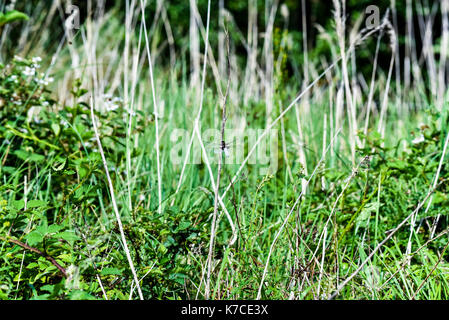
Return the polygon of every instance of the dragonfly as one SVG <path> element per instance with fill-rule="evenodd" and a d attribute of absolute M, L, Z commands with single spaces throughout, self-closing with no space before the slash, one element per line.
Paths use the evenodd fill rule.
<path fill-rule="evenodd" d="M 213 150 L 215 154 L 219 154 L 223 152 L 225 157 L 229 157 L 231 155 L 232 149 L 235 146 L 240 145 L 237 143 L 236 145 L 235 141 L 230 142 L 226 142 L 223 140 L 220 142 L 212 142 L 208 143 L 206 148 L 210 149 L 208 150 Z"/>

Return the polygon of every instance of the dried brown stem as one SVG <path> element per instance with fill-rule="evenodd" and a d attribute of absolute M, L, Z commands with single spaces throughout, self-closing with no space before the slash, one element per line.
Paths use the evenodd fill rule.
<path fill-rule="evenodd" d="M 62 273 L 64 277 L 68 277 L 66 271 L 54 258 L 43 252 L 20 241 L 15 239 L 9 238 L 0 237 L 1 240 L 10 242 L 15 244 L 27 250 L 35 253 L 43 257 L 50 262 Z"/>

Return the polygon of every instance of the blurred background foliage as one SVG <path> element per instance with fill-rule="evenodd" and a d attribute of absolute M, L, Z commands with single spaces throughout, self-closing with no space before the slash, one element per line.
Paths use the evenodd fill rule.
<path fill-rule="evenodd" d="M 266 22 L 268 14 L 266 7 L 277 3 L 278 7 L 274 25 L 279 30 L 287 29 L 292 41 L 290 56 L 295 58 L 300 65 L 303 61 L 303 5 L 306 11 L 307 42 L 310 59 L 321 56 L 330 57 L 330 47 L 321 37 L 317 26 L 322 26 L 326 31 L 334 29 L 333 5 L 332 1 L 308 0 L 252 0 L 257 3 L 259 38 L 263 40 Z M 348 0 L 346 4 L 346 22 L 348 26 L 354 25 L 359 17 L 364 13 L 367 7 L 373 5 L 379 6 L 381 17 L 390 9 L 391 18 L 398 35 L 400 57 L 404 56 L 407 31 L 407 0 Z M 232 38 L 238 39 L 237 33 L 244 36 L 248 34 L 248 1 L 234 0 L 212 1 L 211 14 L 211 26 L 210 41 L 213 48 L 218 47 L 218 31 L 223 30 L 223 26 L 219 26 L 219 6 L 223 5 L 232 18 L 232 23 L 226 21 L 224 27 L 228 29 Z M 48 52 L 55 51 L 64 32 L 62 23 L 69 15 L 60 8 L 53 7 L 55 2 L 51 1 L 31 0 L 23 1 L 18 0 L 15 4 L 16 9 L 31 15 L 36 11 L 47 13 L 40 17 L 43 23 L 49 14 L 53 19 L 46 22 L 52 31 L 46 42 Z M 177 58 L 181 54 L 185 61 L 189 61 L 188 56 L 190 15 L 190 2 L 185 0 L 166 0 L 164 3 L 174 36 Z M 416 35 L 430 12 L 433 20 L 432 35 L 437 44 L 441 34 L 441 18 L 438 12 L 439 0 L 418 0 L 413 2 L 413 25 Z M 124 22 L 126 13 L 126 1 L 110 0 L 97 1 L 97 8 L 100 2 L 105 2 L 105 14 L 113 12 L 113 18 Z M 366 68 L 358 68 L 363 72 L 370 72 L 375 49 L 375 40 L 363 45 L 365 50 L 359 50 L 360 67 L 366 64 Z M 13 49 L 20 47 L 22 29 L 17 28 L 8 34 L 9 45 L 2 48 L 6 53 L 2 60 L 11 59 L 15 53 Z M 72 3 L 80 8 L 81 23 L 86 20 L 88 12 L 99 14 L 94 8 L 87 8 L 93 5 L 90 1 L 74 0 L 76 1 L 62 1 L 63 6 Z M 146 8 L 146 18 L 149 26 L 158 14 L 157 7 L 161 0 L 148 1 Z M 388 69 L 389 59 L 391 54 L 387 44 L 383 44 L 380 49 L 379 58 L 379 67 L 384 70 Z M 195 0 L 204 25 L 207 14 L 207 0 Z M 235 41 L 235 49 L 238 56 L 242 58 L 246 56 L 245 48 L 240 41 Z M 415 49 L 418 57 L 422 57 L 422 39 L 418 36 L 414 38 Z M 0 10 L 4 11 L 6 7 L 12 1 L 4 0 L 0 2 Z M 39 32 L 35 32 L 31 44 L 40 40 Z M 163 62 L 169 63 L 169 55 L 160 54 Z M 288 17 L 281 13 L 281 9 L 285 10 L 285 5 L 288 10 Z M 28 44 L 27 50 L 32 50 L 33 46 Z M 135 28 L 135 33 L 139 34 L 139 28 Z M 162 43 L 165 39 L 163 34 L 160 40 Z M 60 11 L 53 16 L 53 10 Z M 33 28 L 38 28 L 42 25 L 36 24 Z M 164 50 L 168 53 L 169 49 L 167 45 Z M 124 38 L 124 33 L 116 35 Z M 420 17 L 425 20 L 419 21 Z"/>

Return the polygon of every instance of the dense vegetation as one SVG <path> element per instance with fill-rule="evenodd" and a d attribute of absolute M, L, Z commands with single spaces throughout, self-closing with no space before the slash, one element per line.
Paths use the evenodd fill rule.
<path fill-rule="evenodd" d="M 365 29 L 363 12 L 369 1 L 348 1 L 346 9 L 340 1 L 305 1 L 309 20 L 303 30 L 301 1 L 223 1 L 224 10 L 213 8 L 208 22 L 208 1 L 129 1 L 87 1 L 81 8 L 81 27 L 72 38 L 61 29 L 65 11 L 56 1 L 0 2 L 0 180 L 0 299 L 327 299 L 447 299 L 449 295 L 448 258 L 449 170 L 448 159 L 449 1 L 404 1 L 380 3 L 381 26 Z M 267 172 L 265 164 L 239 161 L 229 165 L 221 141 L 231 142 L 235 137 L 220 135 L 229 133 L 275 129 L 276 144 L 270 146 L 276 170 Z M 200 158 L 202 163 L 176 162 L 175 146 L 187 148 L 191 137 L 191 154 Z M 247 157 L 260 142 L 246 138 L 239 141 Z M 217 149 L 203 134 L 209 128 L 219 132 Z M 188 133 L 186 141 L 175 135 L 180 129 Z M 413 21 L 404 28 L 404 23 L 411 12 Z M 246 19 L 250 11 L 255 13 L 256 20 Z"/>

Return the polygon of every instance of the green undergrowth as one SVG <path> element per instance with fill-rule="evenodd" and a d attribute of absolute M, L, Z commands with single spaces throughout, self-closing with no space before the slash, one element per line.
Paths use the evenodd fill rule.
<path fill-rule="evenodd" d="M 81 81 L 73 82 L 72 101 L 66 105 L 58 104 L 47 87 L 52 78 L 39 73 L 39 59 L 24 60 L 16 58 L 14 63 L 0 68 L 0 240 L 0 299 L 103 299 L 105 293 L 109 299 L 127 299 L 134 287 L 130 270 L 121 242 L 102 162 L 92 127 L 89 93 L 81 87 Z M 279 149 L 280 167 L 276 174 L 263 177 L 254 174 L 257 168 L 251 168 L 230 189 L 226 204 L 237 225 L 238 241 L 234 246 L 226 248 L 231 236 L 226 218 L 222 217 L 216 240 L 215 261 L 212 284 L 214 299 L 252 299 L 256 296 L 271 245 L 282 223 L 298 197 L 302 180 L 312 178 L 308 190 L 291 216 L 274 247 L 262 296 L 267 299 L 286 299 L 293 291 L 298 298 L 314 299 L 319 284 L 322 297 L 332 293 L 338 283 L 354 272 L 376 246 L 423 201 L 433 184 L 441 159 L 446 132 L 441 132 L 441 114 L 427 114 L 428 122 L 399 138 L 396 145 L 389 145 L 375 132 L 359 138 L 367 143 L 356 153 L 360 164 L 355 166 L 341 154 L 333 167 L 325 160 L 314 176 L 306 175 L 300 166 L 293 166 L 291 178 L 283 161 L 283 150 Z M 164 200 L 162 211 L 156 205 L 155 155 L 150 142 L 154 129 L 154 118 L 138 110 L 133 118 L 131 135 L 142 135 L 129 156 L 137 173 L 129 180 L 126 162 L 127 155 L 129 112 L 118 99 L 104 96 L 105 110 L 95 112 L 101 140 L 115 189 L 128 243 L 145 298 L 154 299 L 202 298 L 201 288 L 204 284 L 204 265 L 208 247 L 210 223 L 214 205 L 213 190 L 208 185 L 205 165 L 187 166 L 186 183 L 175 198 L 175 173 L 167 169 L 163 176 Z M 417 298 L 448 298 L 449 292 L 445 246 L 448 236 L 429 239 L 433 219 L 438 216 L 439 220 L 435 236 L 448 228 L 449 167 L 444 159 L 431 203 L 419 211 L 412 236 L 413 252 L 425 244 L 424 248 L 413 254 L 409 264 L 403 264 L 410 233 L 409 223 L 396 233 L 341 293 L 340 299 L 409 299 L 422 283 Z M 169 168 L 169 142 L 164 137 L 162 148 L 162 164 Z M 248 108 L 248 117 L 257 121 L 263 107 Z M 223 173 L 224 187 L 229 181 L 234 169 L 225 167 Z M 320 238 L 325 229 L 327 243 L 323 257 Z M 183 101 L 182 96 L 172 96 L 173 100 Z M 321 272 L 316 260 L 324 262 Z"/>

